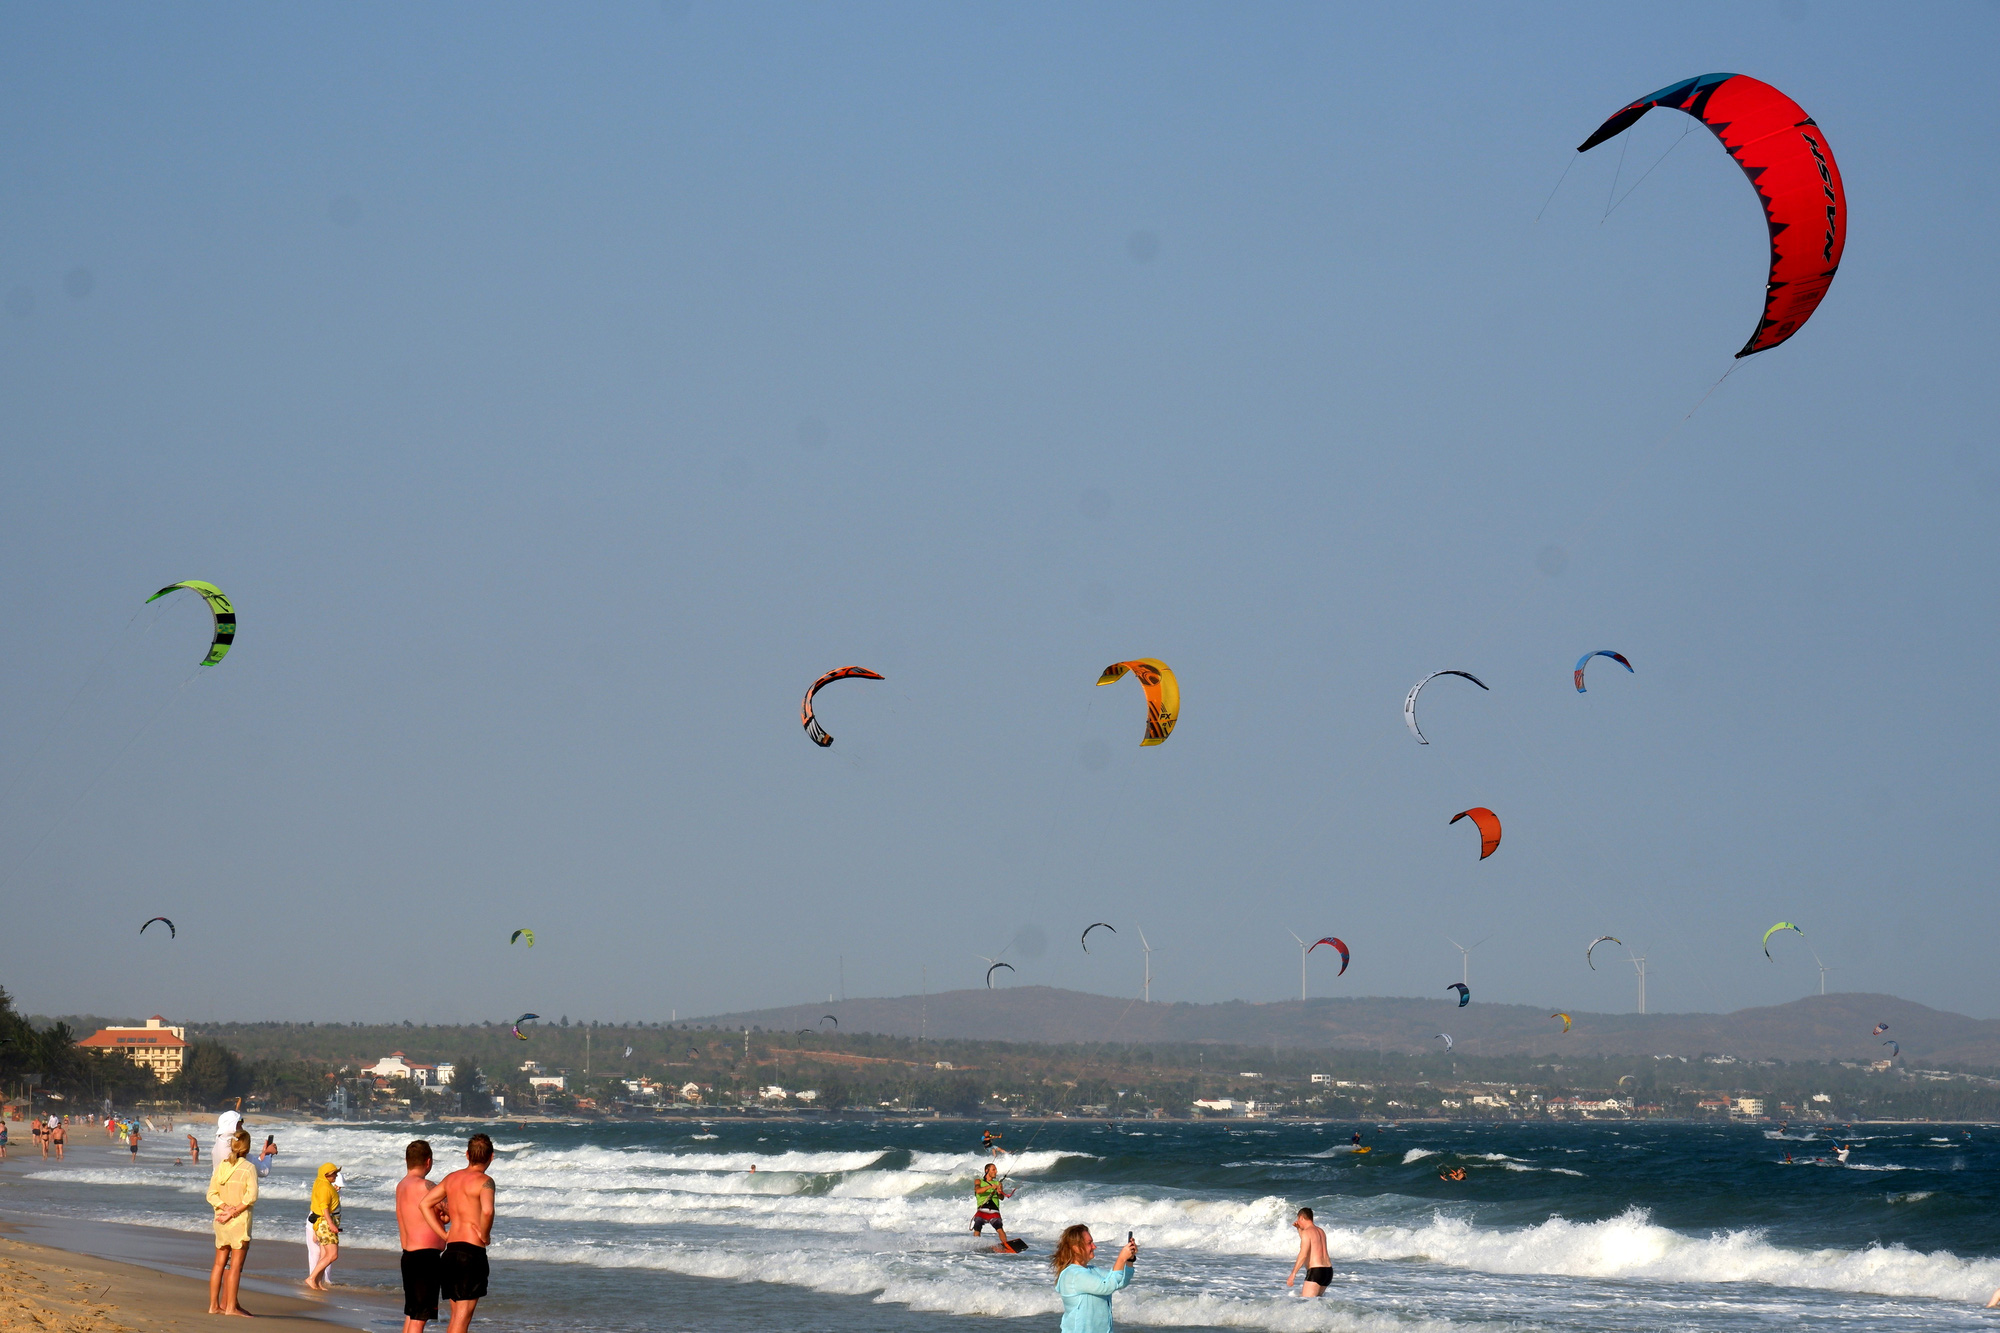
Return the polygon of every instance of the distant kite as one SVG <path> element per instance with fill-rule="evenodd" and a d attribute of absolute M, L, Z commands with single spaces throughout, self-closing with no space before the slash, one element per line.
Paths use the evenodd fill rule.
<path fill-rule="evenodd" d="M 1171 734 L 1177 722 L 1180 706 L 1176 676 L 1166 664 L 1158 659 L 1144 658 L 1113 663 L 1104 670 L 1096 684 L 1101 686 L 1121 680 L 1129 672 L 1141 683 L 1148 708 L 1148 721 L 1141 747 L 1162 744 Z"/>
<path fill-rule="evenodd" d="M 1570 1031 L 1571 1025 L 1571 1015 L 1561 1012 L 1551 1013 L 1550 1018 L 1560 1018 L 1563 1022 L 1563 1031 L 1565 1035 Z"/>
<path fill-rule="evenodd" d="M 1464 982 L 1448 984 L 1446 990 L 1456 990 L 1460 993 L 1457 1007 L 1463 1008 L 1469 1004 L 1469 988 Z"/>
<path fill-rule="evenodd" d="M 1622 654 L 1607 650 L 1597 650 L 1585 654 L 1579 659 L 1574 671 L 1574 681 L 1577 692 L 1587 692 L 1585 688 L 1585 667 L 1592 656 L 1603 656 L 1614 660 L 1625 667 L 1630 674 L 1634 670 L 1630 663 Z"/>
<path fill-rule="evenodd" d="M 1786 921 L 1780 921 L 1772 926 L 1764 933 L 1762 943 L 1767 960 L 1772 957 L 1769 952 L 1768 943 L 1772 935 L 1782 930 L 1788 930 L 1798 933 L 1803 934 L 1802 930 L 1794 924 Z"/>
<path fill-rule="evenodd" d="M 1890 1029 L 1890 1025 L 1884 1021 L 1875 1025 L 1871 1034 L 1873 1036 L 1879 1036 Z"/>
<path fill-rule="evenodd" d="M 988 968 L 986 974 L 986 985 L 989 989 L 993 988 L 992 974 L 996 969 L 1005 968 L 1011 971 L 1015 970 L 1012 965 L 1001 962 L 994 962 Z"/>
<path fill-rule="evenodd" d="M 1446 1033 L 1440 1033 L 1433 1036 L 1442 1039 L 1445 1043 L 1445 1048 L 1447 1052 L 1452 1051 L 1454 1043 L 1451 1035 Z"/>
<path fill-rule="evenodd" d="M 1484 807 L 1474 807 L 1454 815 L 1448 823 L 1454 824 L 1461 819 L 1470 818 L 1479 829 L 1481 836 L 1481 850 L 1479 859 L 1483 860 L 1491 856 L 1500 844 L 1502 836 L 1501 823 L 1493 811 Z"/>
<path fill-rule="evenodd" d="M 1839 169 L 1823 131 L 1806 111 L 1780 90 L 1747 75 L 1714 72 L 1681 81 L 1631 103 L 1610 117 L 1578 147 L 1582 153 L 1625 131 L 1655 106 L 1681 110 L 1708 127 L 1749 178 L 1765 213 L 1771 255 L 1763 310 L 1754 333 L 1736 356 L 1743 357 L 1783 344 L 1807 322 L 1825 295 L 1842 259 L 1847 222 L 1847 205 Z"/>
<path fill-rule="evenodd" d="M 838 1030 L 839 1024 L 837 1017 L 831 1014 L 827 1014 L 822 1016 L 821 1022 L 822 1026 L 828 1022 L 833 1023 L 834 1027 Z"/>
<path fill-rule="evenodd" d="M 163 916 L 155 916 L 141 925 L 139 933 L 143 935 L 148 927 L 155 922 L 167 924 L 170 934 L 170 938 L 178 938 L 174 923 L 169 919 Z"/>
<path fill-rule="evenodd" d="M 1343 975 L 1350 962 L 1350 950 L 1339 938 L 1330 936 L 1321 938 L 1308 948 L 1308 953 L 1323 944 L 1332 946 L 1339 953 L 1341 960 L 1341 966 L 1336 976 Z"/>
<path fill-rule="evenodd" d="M 831 746 L 834 738 L 819 725 L 814 714 L 813 699 L 817 692 L 831 682 L 849 678 L 884 680 L 884 676 L 870 670 L 856 666 L 847 666 L 827 673 L 816 680 L 808 690 L 802 702 L 801 715 L 802 724 L 812 742 L 823 748 Z"/>
<path fill-rule="evenodd" d="M 1080 937 L 1080 941 L 1084 951 L 1088 954 L 1087 937 L 1091 929 L 1104 928 L 1117 934 L 1115 927 L 1106 922 L 1095 922 L 1085 928 Z"/>
<path fill-rule="evenodd" d="M 630 1058 L 633 1052 L 633 1048 L 627 1044 L 624 1049 L 624 1058 Z"/>
<path fill-rule="evenodd" d="M 1477 677 L 1466 671 L 1448 669 L 1433 672 L 1419 680 L 1411 689 L 1406 697 L 1404 715 L 1407 727 L 1420 744 L 1428 744 L 1417 723 L 1415 710 L 1419 692 L 1432 680 L 1439 676 L 1450 675 L 1463 677 L 1484 690 L 1490 690 Z"/>
<path fill-rule="evenodd" d="M 510 944 L 524 941 L 531 949 L 535 943 L 535 932 L 531 929 L 524 928 L 513 931 L 510 940 Z"/>
<path fill-rule="evenodd" d="M 538 1019 L 540 1015 L 532 1012 L 521 1015 L 513 1024 L 513 1035 L 522 1040 L 528 1040 L 527 1036 L 520 1031 L 520 1023 Z"/>
<path fill-rule="evenodd" d="M 1622 940 L 1608 935 L 1595 938 L 1587 947 L 1586 952 L 1587 965 L 1594 971 L 1594 962 L 1591 957 L 1596 944 L 1606 942 L 1616 943 L 1622 945 Z"/>
<path fill-rule="evenodd" d="M 1900 1056 L 1900 1047 L 1898 1042 L 1894 1039 L 1890 1039 L 1881 1043 L 1892 1048 L 1892 1059 Z"/>
<path fill-rule="evenodd" d="M 213 584 L 198 580 L 184 580 L 161 589 L 146 600 L 147 605 L 177 590 L 186 589 L 198 593 L 206 602 L 213 618 L 213 637 L 210 650 L 199 665 L 212 665 L 217 663 L 230 651 L 236 631 L 236 616 L 228 597 Z"/>

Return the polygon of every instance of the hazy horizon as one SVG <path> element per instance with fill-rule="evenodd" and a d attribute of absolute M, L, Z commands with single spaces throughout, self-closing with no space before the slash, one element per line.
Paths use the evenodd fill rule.
<path fill-rule="evenodd" d="M 827 995 L 970 988 L 1002 949 L 1020 981 L 1137 995 L 1147 932 L 1157 1000 L 1296 997 L 1299 936 L 1342 936 L 1353 966 L 1309 960 L 1313 995 L 1427 994 L 1458 978 L 1466 942 L 1476 1000 L 1634 1009 L 1633 967 L 1584 943 L 1611 933 L 1648 958 L 1650 1008 L 1729 1012 L 1835 986 L 2000 1017 L 1985 974 L 2000 707 L 1991 684 L 2000 487 L 1988 232 L 2000 186 L 1984 92 L 2000 9 L 1904 12 L 1788 0 L 1764 6 L 1441 8 L 602 6 L 15 7 L 0 164 L 0 407 L 6 421 L 0 550 L 14 578 L 0 725 L 0 979 L 23 1010 L 462 1020 L 478 1015 L 722 1013 Z M 1769 254 L 1754 192 L 1712 136 L 1670 111 L 1580 158 L 1574 146 L 1633 97 L 1712 69 L 1749 72 L 1791 93 L 1823 127 L 1843 169 L 1853 219 L 1842 272 L 1799 337 L 1743 362 Z M 1092 686 L 1106 663 L 1143 655 L 1177 670 L 1184 712 L 1168 743 L 1143 749 L 1137 685 Z M 229 657 L 196 673 L 210 621 L 189 594 L 141 607 L 158 587 L 192 577 L 221 585 L 241 619 Z M 799 696 L 819 673 L 853 663 L 885 674 L 822 692 L 827 751 L 800 733 Z M 1403 728 L 1404 692 L 1440 667 L 1477 672 L 1424 691 L 1425 747 Z M 1493 858 L 1453 813 L 1478 804 L 1506 823 Z M 1570 667 L 1596 648 L 1624 651 L 1636 675 L 1599 659 L 1581 696 Z"/>

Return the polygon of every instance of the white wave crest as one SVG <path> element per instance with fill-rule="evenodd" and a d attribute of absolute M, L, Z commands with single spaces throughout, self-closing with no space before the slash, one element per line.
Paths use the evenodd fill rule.
<path fill-rule="evenodd" d="M 1965 1260 L 1944 1251 L 1925 1253 L 1898 1246 L 1873 1246 L 1860 1250 L 1797 1250 L 1770 1245 L 1758 1231 L 1727 1232 L 1695 1239 L 1651 1223 L 1649 1211 L 1634 1206 L 1615 1218 L 1584 1224 L 1556 1218 L 1530 1228 L 1504 1230 L 1477 1228 L 1465 1220 L 1439 1214 L 1426 1227 L 1327 1228 L 1335 1259 L 1427 1261 L 1482 1272 L 1678 1282 L 1762 1283 L 1803 1288 L 1961 1301 L 1984 1297 L 2000 1284 L 2000 1260 Z"/>

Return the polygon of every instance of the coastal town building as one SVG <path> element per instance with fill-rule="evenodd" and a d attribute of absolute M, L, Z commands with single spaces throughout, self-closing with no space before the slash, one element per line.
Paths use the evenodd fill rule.
<path fill-rule="evenodd" d="M 141 1027 L 111 1027 L 102 1029 L 79 1042 L 79 1046 L 87 1049 L 113 1051 L 150 1070 L 161 1083 L 169 1082 L 181 1072 L 185 1057 L 186 1027 L 168 1025 L 162 1016 L 154 1015 Z"/>
<path fill-rule="evenodd" d="M 369 1066 L 363 1067 L 362 1073 L 386 1080 L 406 1080 L 420 1088 L 430 1088 L 450 1082 L 449 1074 L 439 1078 L 440 1067 L 410 1062 L 403 1052 L 397 1051 Z M 444 1066 L 445 1071 L 451 1066 Z"/>

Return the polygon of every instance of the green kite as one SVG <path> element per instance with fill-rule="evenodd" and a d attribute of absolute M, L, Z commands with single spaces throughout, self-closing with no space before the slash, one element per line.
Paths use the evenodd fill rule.
<path fill-rule="evenodd" d="M 209 652 L 200 665 L 212 665 L 218 663 L 230 650 L 236 631 L 236 615 L 226 595 L 212 583 L 196 580 L 187 580 L 169 585 L 147 599 L 148 604 L 177 590 L 186 589 L 197 592 L 207 603 L 214 619 L 214 636 Z"/>

